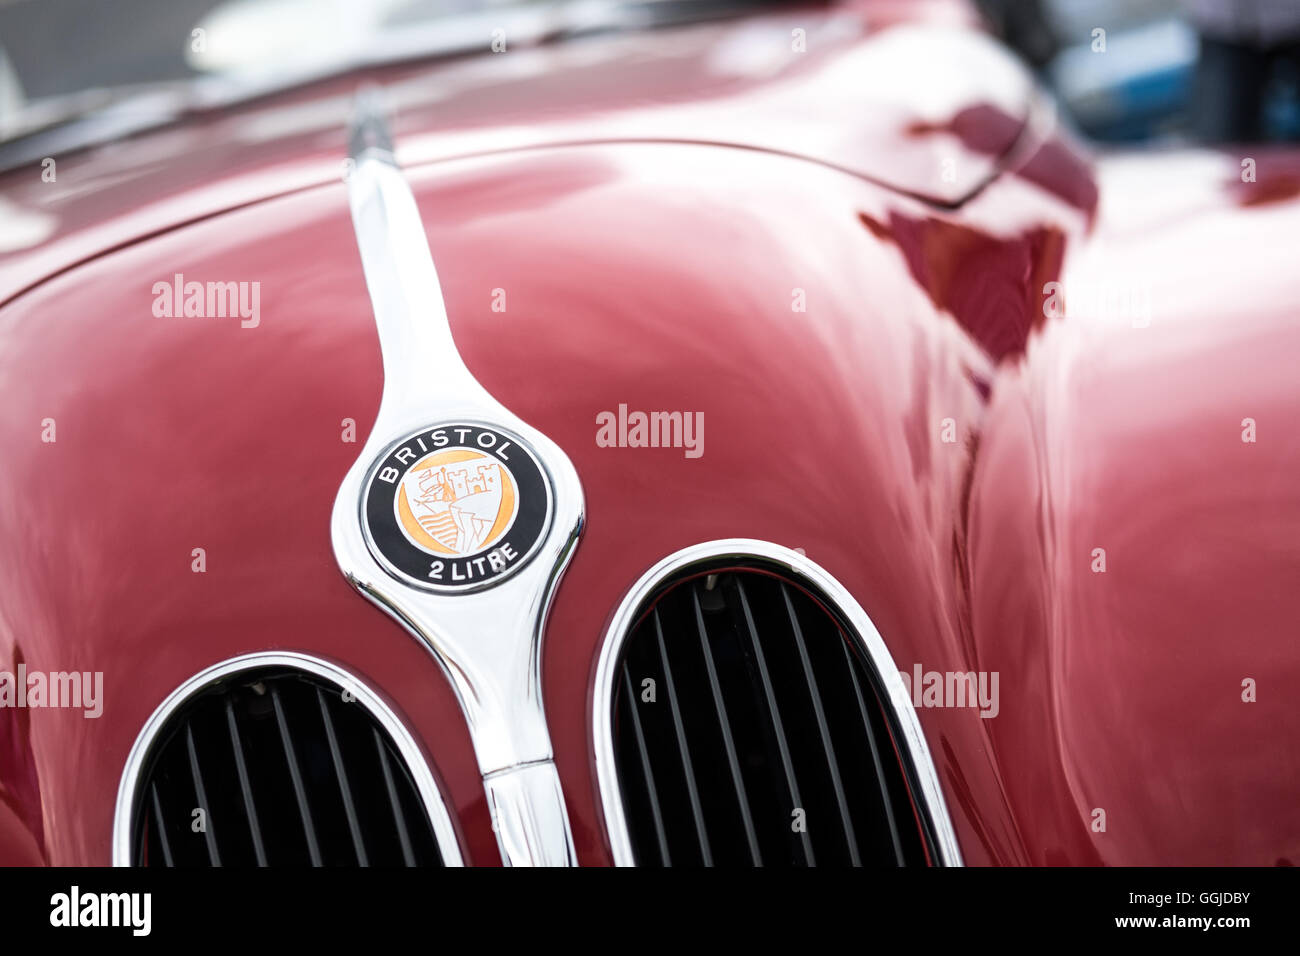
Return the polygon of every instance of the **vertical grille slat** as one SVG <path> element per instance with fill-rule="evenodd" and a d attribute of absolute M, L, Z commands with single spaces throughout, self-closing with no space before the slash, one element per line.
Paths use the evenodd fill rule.
<path fill-rule="evenodd" d="M 691 591 L 693 612 L 714 706 L 727 759 L 727 763 L 736 796 L 738 808 L 752 862 L 756 866 L 762 866 L 762 856 L 754 826 L 747 792 L 741 771 L 725 699 L 720 685 L 717 668 L 698 594 L 693 587 Z"/>
<path fill-rule="evenodd" d="M 186 726 L 185 741 L 189 766 L 198 809 L 204 813 L 204 823 L 202 831 L 210 863 L 215 866 L 221 866 L 220 852 L 216 840 L 214 822 L 211 818 L 211 810 L 198 761 L 197 753 L 191 727 Z"/>
<path fill-rule="evenodd" d="M 315 823 L 311 811 L 303 781 L 302 774 L 278 687 L 272 686 L 270 693 L 285 760 L 292 784 L 294 797 L 297 803 L 312 866 L 322 866 L 322 860 Z"/>
<path fill-rule="evenodd" d="M 621 612 L 630 623 L 608 665 L 618 677 L 609 686 L 610 738 L 631 859 L 641 864 L 927 866 L 935 839 L 928 815 L 914 801 L 913 771 L 891 741 L 901 718 L 885 707 L 881 682 L 844 621 L 816 591 L 759 559 L 747 562 L 721 558 L 696 564 L 641 591 L 640 603 Z M 662 674 L 664 692 L 660 703 L 638 701 L 636 678 Z"/>
<path fill-rule="evenodd" d="M 861 684 L 856 673 L 849 648 L 845 643 L 843 650 L 853 687 L 856 703 L 868 743 L 876 778 L 879 782 L 879 790 L 880 804 L 887 823 L 887 827 L 897 866 L 905 866 L 905 857 L 901 843 L 899 830 L 894 817 L 891 798 L 884 776 L 879 748 L 872 726 Z"/>
<path fill-rule="evenodd" d="M 739 600 L 739 610 L 743 617 L 750 648 L 753 654 L 761 684 L 767 712 L 776 741 L 781 765 L 786 781 L 791 813 L 803 805 L 779 706 L 759 634 L 743 585 L 738 576 L 733 583 Z M 815 865 L 815 858 L 808 829 L 799 830 L 799 843 L 802 849 L 805 865 Z"/>
<path fill-rule="evenodd" d="M 396 788 L 391 765 L 378 730 L 373 730 L 376 749 L 380 760 L 385 787 L 398 835 L 405 867 L 416 866 L 409 830 Z"/>
<path fill-rule="evenodd" d="M 163 821 L 163 812 L 156 785 L 151 785 L 149 789 L 151 800 L 151 808 L 155 818 L 158 822 L 159 844 L 162 854 L 164 865 L 168 867 L 174 866 L 173 857 Z"/>
<path fill-rule="evenodd" d="M 249 832 L 257 864 L 260 868 L 267 866 L 267 859 L 251 787 L 242 741 L 239 733 L 236 715 L 231 702 L 228 698 L 225 702 L 225 711 L 232 749 L 243 802 L 249 825 Z"/>
<path fill-rule="evenodd" d="M 662 865 L 671 866 L 671 856 L 669 851 L 662 812 L 659 800 L 653 771 L 649 758 L 648 750 L 638 711 L 635 689 L 629 671 L 624 667 L 622 671 L 625 698 L 632 723 L 640 765 L 646 785 L 646 793 L 650 807 L 650 813 Z"/>
<path fill-rule="evenodd" d="M 339 746 L 334 726 L 323 691 L 318 687 L 315 692 L 335 773 L 338 783 L 349 832 L 355 852 L 357 864 L 364 867 L 369 865 L 343 758 Z"/>
<path fill-rule="evenodd" d="M 432 813 L 441 810 L 426 770 L 422 784 L 403 755 L 416 752 L 408 736 L 400 748 L 394 736 L 400 729 L 390 713 L 381 726 L 377 698 L 340 697 L 347 678 L 322 664 L 316 673 L 284 663 L 241 667 L 197 687 L 152 732 L 137 773 L 129 832 L 139 835 L 129 848 L 131 864 L 172 867 L 300 865 L 444 865 Z M 195 806 L 206 811 L 203 831 L 190 829 Z"/>
<path fill-rule="evenodd" d="M 659 662 L 663 675 L 681 764 L 688 794 L 692 818 L 699 843 L 698 849 L 705 866 L 712 865 L 712 854 L 702 812 L 695 774 L 690 755 L 690 748 L 682 721 L 669 659 L 657 610 L 652 613 L 659 655 Z"/>
<path fill-rule="evenodd" d="M 802 672 L 811 701 L 821 743 L 836 802 L 851 863 L 856 866 L 861 864 L 857 846 L 856 837 L 850 816 L 833 744 L 823 708 L 818 685 L 801 628 L 793 607 L 786 585 L 782 584 L 780 589 L 795 645 L 799 656 Z"/>

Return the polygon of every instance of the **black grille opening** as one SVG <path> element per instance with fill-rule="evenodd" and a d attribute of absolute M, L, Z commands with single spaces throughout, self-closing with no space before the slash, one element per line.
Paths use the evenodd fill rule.
<path fill-rule="evenodd" d="M 428 812 L 406 764 L 390 736 L 360 702 L 327 680 L 283 666 L 243 671 L 213 683 L 185 701 L 154 740 L 137 786 L 133 824 L 133 865 L 193 867 L 218 866 L 441 866 L 443 862 Z"/>
<path fill-rule="evenodd" d="M 612 708 L 615 757 L 633 855 L 639 865 L 877 865 L 926 865 L 937 857 L 925 814 L 913 803 L 914 775 L 895 747 L 896 732 L 874 673 L 853 640 L 819 597 L 763 567 L 738 567 L 733 559 L 664 584 L 641 608 L 618 661 Z"/>

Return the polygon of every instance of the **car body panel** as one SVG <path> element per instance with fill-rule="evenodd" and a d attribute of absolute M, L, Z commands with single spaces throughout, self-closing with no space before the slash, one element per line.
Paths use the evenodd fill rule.
<path fill-rule="evenodd" d="M 1064 288 L 1131 288 L 1150 306 L 1131 315 L 1101 308 L 1048 323 L 1019 366 L 1003 370 L 993 397 L 971 495 L 972 605 L 980 661 L 1026 692 L 1012 697 L 990 731 L 1000 764 L 1035 770 L 1004 777 L 1035 864 L 1094 861 L 1114 865 L 1294 864 L 1300 838 L 1293 796 L 1300 778 L 1299 723 L 1290 691 L 1300 679 L 1293 624 L 1300 609 L 1300 500 L 1294 478 L 1300 458 L 1295 368 L 1300 351 L 1296 274 L 1289 262 L 1298 215 L 1293 151 L 1258 152 L 1258 180 L 1244 185 L 1238 157 L 1206 152 L 1120 157 L 1100 163 L 1099 233 L 1066 259 Z M 1044 825 L 1077 814 L 1071 833 Z M 1106 832 L 1092 832 L 1098 808 L 1105 811 Z M 1172 178 L 1182 189 L 1161 189 Z"/>

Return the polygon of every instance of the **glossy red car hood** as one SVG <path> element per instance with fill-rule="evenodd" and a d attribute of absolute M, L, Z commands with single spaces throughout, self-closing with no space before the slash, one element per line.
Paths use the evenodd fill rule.
<path fill-rule="evenodd" d="M 898 13 L 889 4 L 871 3 L 855 13 L 814 10 L 627 35 L 573 40 L 561 44 L 342 77 L 226 111 L 198 112 L 183 123 L 56 159 L 56 181 L 47 182 L 38 163 L 0 177 L 6 227 L 0 230 L 0 304 L 47 275 L 142 236 L 278 194 L 340 178 L 345 173 L 343 131 L 361 81 L 383 82 L 403 164 L 555 144 L 603 141 L 697 142 L 796 155 L 945 204 L 955 203 L 987 181 L 1024 131 L 1033 92 L 1029 77 L 986 36 L 953 26 L 948 6 L 918 4 L 910 13 L 940 23 L 894 24 L 879 11 Z"/>

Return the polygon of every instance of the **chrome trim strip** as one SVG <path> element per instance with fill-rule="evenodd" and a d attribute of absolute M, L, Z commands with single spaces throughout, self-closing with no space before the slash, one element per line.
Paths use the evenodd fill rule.
<path fill-rule="evenodd" d="M 180 707 L 195 694 L 217 681 L 239 673 L 266 667 L 282 667 L 302 671 L 323 679 L 348 692 L 375 718 L 393 741 L 410 772 L 429 817 L 445 866 L 464 866 L 459 841 L 441 792 L 431 772 L 427 758 L 406 726 L 380 695 L 357 677 L 335 664 L 300 652 L 274 651 L 245 654 L 214 665 L 189 678 L 164 699 L 143 726 L 129 754 L 119 786 L 113 823 L 112 866 L 131 866 L 132 818 L 136 792 L 146 759 L 156 736 Z"/>
<path fill-rule="evenodd" d="M 519 774 L 517 785 L 490 784 L 486 778 L 523 765 L 552 764 L 553 754 L 542 700 L 540 668 L 543 627 L 558 584 L 584 525 L 584 497 L 576 470 L 557 444 L 501 405 L 470 373 L 457 351 L 421 217 L 412 190 L 396 163 L 383 118 L 372 94 L 362 96 L 350 139 L 353 167 L 348 176 L 349 203 L 380 340 L 384 371 L 383 395 L 375 425 L 339 490 L 330 524 L 334 551 L 341 570 L 354 587 L 402 625 L 433 654 L 452 683 L 464 712 L 493 815 L 503 862 L 507 865 L 575 865 L 576 855 L 562 792 L 540 773 Z M 478 422 L 514 433 L 529 445 L 552 491 L 551 518 L 531 561 L 491 586 L 471 593 L 436 593 L 398 579 L 382 567 L 365 541 L 362 508 L 365 479 L 387 448 L 415 432 L 451 422 Z M 518 840 L 515 821 L 535 820 L 537 828 Z"/>
<path fill-rule="evenodd" d="M 488 804 L 503 858 L 510 861 L 533 860 L 573 866 L 577 863 L 570 846 L 568 858 L 562 861 L 558 855 L 561 851 L 555 838 L 556 834 L 568 831 L 569 824 L 557 769 L 553 761 L 540 761 L 535 763 L 520 765 L 485 776 L 484 783 Z"/>
<path fill-rule="evenodd" d="M 762 540 L 733 538 L 700 543 L 681 550 L 661 560 L 633 585 L 613 616 L 605 636 L 597 666 L 592 698 L 593 747 L 601 802 L 615 865 L 634 865 L 613 747 L 612 708 L 617 663 L 639 607 L 663 581 L 695 565 L 728 558 L 765 560 L 808 582 L 840 611 L 884 685 L 884 704 L 891 705 L 919 785 L 919 796 L 931 820 L 941 864 L 962 866 L 961 854 L 929 749 L 913 707 L 900 708 L 897 702 L 909 700 L 894 660 L 870 617 L 841 583 L 813 561 L 793 550 Z"/>

